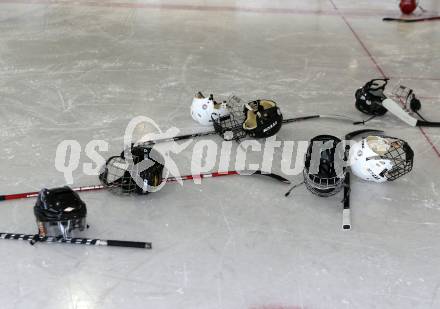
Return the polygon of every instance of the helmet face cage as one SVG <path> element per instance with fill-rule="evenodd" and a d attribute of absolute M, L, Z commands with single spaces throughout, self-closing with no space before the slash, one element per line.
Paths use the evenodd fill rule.
<path fill-rule="evenodd" d="M 392 181 L 403 176 L 411 171 L 413 166 L 414 153 L 410 146 L 404 141 L 395 137 L 385 136 L 369 136 L 354 144 L 350 149 L 350 164 L 351 170 L 354 174 L 362 179 L 379 183 L 388 181 Z"/>
<path fill-rule="evenodd" d="M 411 171 L 413 166 L 414 153 L 408 143 L 400 139 L 392 137 L 386 137 L 390 142 L 390 147 L 388 151 L 379 157 L 381 158 L 390 160 L 392 162 L 392 166 L 391 170 L 385 172 L 384 175 L 388 181 L 392 181 L 403 176 Z"/>
<path fill-rule="evenodd" d="M 158 186 L 161 184 L 164 164 L 158 152 L 149 147 L 136 146 L 131 149 L 131 160 L 127 159 L 123 153 L 119 156 L 114 156 L 108 159 L 106 163 L 102 168 L 99 177 L 101 184 L 110 191 L 117 194 L 128 194 L 132 193 L 145 194 L 149 194 L 149 188 Z M 146 168 L 143 162 L 147 162 L 150 160 L 154 163 Z M 139 181 L 143 182 L 142 187 L 140 185 Z M 137 183 L 134 177 L 138 179 Z"/>
<path fill-rule="evenodd" d="M 307 150 L 305 157 L 305 166 L 303 172 L 304 181 L 306 188 L 314 194 L 320 196 L 325 197 L 333 195 L 339 192 L 342 188 L 344 183 L 345 174 L 344 159 L 345 161 L 344 149 L 340 139 L 336 137 L 328 135 L 320 135 L 312 139 Z"/>
<path fill-rule="evenodd" d="M 48 236 L 52 236 L 56 237 L 61 236 L 64 238 L 72 238 L 74 230 L 83 231 L 87 225 L 86 222 L 86 218 L 69 220 L 49 222 L 41 221 L 37 220 L 36 222 L 38 227 L 38 231 L 39 235 L 43 237 Z"/>
<path fill-rule="evenodd" d="M 246 133 L 242 127 L 242 123 L 244 122 L 245 118 L 242 111 L 242 100 L 235 96 L 231 96 L 227 99 L 226 104 L 228 111 L 228 115 L 224 115 L 214 114 L 211 116 L 215 131 L 222 137 L 226 140 L 239 140 L 246 137 Z"/>
<path fill-rule="evenodd" d="M 358 89 L 355 94 L 356 101 L 355 104 L 356 108 L 363 113 L 374 116 L 379 116 L 383 115 L 387 112 L 386 108 L 381 105 L 383 101 L 386 97 L 384 91 L 388 81 L 388 79 L 373 79 L 365 84 L 363 87 Z"/>
<path fill-rule="evenodd" d="M 421 107 L 421 105 L 420 100 L 416 97 L 414 92 L 413 89 L 407 87 L 402 85 L 397 85 L 393 90 L 391 94 L 391 98 L 395 101 L 401 104 L 406 111 L 410 113 L 418 111 Z"/>

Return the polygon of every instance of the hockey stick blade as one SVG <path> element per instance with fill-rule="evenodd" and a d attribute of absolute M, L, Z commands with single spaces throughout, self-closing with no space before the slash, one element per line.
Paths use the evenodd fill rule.
<path fill-rule="evenodd" d="M 282 182 L 286 184 L 291 184 L 291 182 L 287 179 L 279 175 L 272 173 L 265 173 L 259 170 L 258 170 L 254 172 L 254 174 L 259 175 L 266 176 L 275 180 Z"/>
<path fill-rule="evenodd" d="M 430 17 L 418 18 L 412 19 L 398 18 L 386 17 L 381 20 L 385 21 L 391 21 L 405 23 L 423 22 L 427 21 L 431 21 L 440 20 L 440 16 L 434 16 Z"/>
<path fill-rule="evenodd" d="M 412 116 L 408 111 L 401 107 L 398 103 L 391 99 L 387 98 L 382 103 L 384 107 L 398 118 L 405 122 L 406 123 L 411 126 L 418 127 L 440 127 L 440 122 L 435 122 L 419 120 Z"/>
<path fill-rule="evenodd" d="M 418 120 L 409 114 L 409 112 L 403 109 L 398 103 L 393 100 L 389 98 L 387 98 L 381 103 L 384 107 L 398 118 L 403 121 L 409 125 L 414 127 L 418 125 L 417 124 Z"/>
<path fill-rule="evenodd" d="M 349 133 L 345 135 L 345 140 L 352 140 L 355 136 L 369 132 L 370 133 L 383 134 L 384 132 L 380 130 L 372 129 L 360 129 L 362 130 L 357 130 Z"/>

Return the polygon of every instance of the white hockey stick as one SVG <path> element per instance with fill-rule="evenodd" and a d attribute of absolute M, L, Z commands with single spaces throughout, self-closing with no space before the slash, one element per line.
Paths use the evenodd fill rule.
<path fill-rule="evenodd" d="M 410 114 L 407 110 L 403 109 L 398 103 L 393 100 L 389 98 L 386 98 L 382 103 L 383 106 L 390 112 L 403 121 L 411 126 L 417 126 L 418 122 L 418 120 L 411 115 Z"/>
<path fill-rule="evenodd" d="M 386 98 L 382 103 L 383 106 L 390 112 L 403 121 L 409 125 L 414 127 L 418 126 L 418 127 L 422 126 L 427 127 L 440 127 L 440 122 L 435 122 L 419 120 L 413 117 L 409 111 L 403 108 L 400 104 L 393 100 L 389 98 Z"/>

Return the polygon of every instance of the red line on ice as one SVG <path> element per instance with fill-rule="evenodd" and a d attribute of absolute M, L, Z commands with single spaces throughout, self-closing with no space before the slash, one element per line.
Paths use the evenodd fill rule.
<path fill-rule="evenodd" d="M 375 59 L 360 37 L 356 32 L 348 21 L 345 17 L 339 10 L 338 8 L 333 1 L 334 0 L 329 0 L 332 5 L 344 21 L 345 23 L 351 31 L 356 39 L 365 51 L 367 55 L 368 55 L 370 59 L 382 76 L 382 77 L 386 78 L 387 77 L 381 67 Z M 440 152 L 431 140 L 427 134 L 422 127 L 419 127 L 419 129 L 422 134 L 426 140 L 430 145 L 439 158 L 440 158 Z"/>
<path fill-rule="evenodd" d="M 30 4 L 59 5 L 69 5 L 94 7 L 115 8 L 146 9 L 175 10 L 206 11 L 221 12 L 221 11 L 267 14 L 300 15 L 327 15 L 336 16 L 339 14 L 333 10 L 317 9 L 284 8 L 264 7 L 228 6 L 210 6 L 202 5 L 180 4 L 163 4 L 141 3 L 120 2 L 98 1 L 78 1 L 56 0 L 0 0 L 0 3 L 7 4 Z M 385 14 L 389 15 L 394 13 L 393 11 L 375 10 L 375 9 L 359 11 L 353 10 L 344 10 L 344 14 L 347 16 L 362 16 L 366 17 L 371 16 L 380 18 Z"/>

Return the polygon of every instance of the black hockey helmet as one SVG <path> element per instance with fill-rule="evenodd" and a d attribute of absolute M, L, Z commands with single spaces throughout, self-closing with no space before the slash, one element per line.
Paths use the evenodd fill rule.
<path fill-rule="evenodd" d="M 304 182 L 308 190 L 317 195 L 326 197 L 336 194 L 342 189 L 345 176 L 345 168 L 343 162 L 345 158 L 344 153 L 344 148 L 339 138 L 329 135 L 320 135 L 313 138 L 310 142 L 305 157 L 305 163 L 303 172 Z"/>
<path fill-rule="evenodd" d="M 374 116 L 379 116 L 383 115 L 387 112 L 386 108 L 382 106 L 382 102 L 387 98 L 384 93 L 384 91 L 388 81 L 388 79 L 373 79 L 368 82 L 362 87 L 356 90 L 355 95 L 356 100 L 355 105 L 357 109 L 363 113 Z"/>
<path fill-rule="evenodd" d="M 64 238 L 70 237 L 70 233 L 75 229 L 84 230 L 85 225 L 85 220 L 87 213 L 86 204 L 80 199 L 79 195 L 68 186 L 49 189 L 43 189 L 39 192 L 36 203 L 34 207 L 34 216 L 35 214 L 40 236 L 56 236 L 63 235 Z"/>
<path fill-rule="evenodd" d="M 243 112 L 245 116 L 245 119 L 243 123 L 243 128 L 250 136 L 260 138 L 269 137 L 275 135 L 280 129 L 282 125 L 283 116 L 279 108 L 275 102 L 271 100 L 256 100 L 245 104 Z"/>
<path fill-rule="evenodd" d="M 137 145 L 130 148 L 129 152 L 124 151 L 118 156 L 114 156 L 109 158 L 101 170 L 99 177 L 102 184 L 113 192 L 118 193 L 129 193 L 148 194 L 150 188 L 160 185 L 164 167 L 164 161 L 162 156 L 150 146 Z"/>

